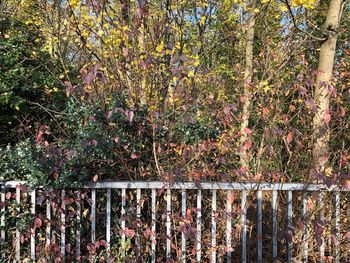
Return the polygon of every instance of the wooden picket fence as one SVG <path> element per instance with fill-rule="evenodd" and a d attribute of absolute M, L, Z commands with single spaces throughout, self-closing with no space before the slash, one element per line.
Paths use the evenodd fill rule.
<path fill-rule="evenodd" d="M 172 196 L 176 192 L 179 197 L 179 215 L 186 218 L 188 192 L 191 191 L 196 193 L 196 214 L 195 255 L 189 255 L 187 247 L 188 242 L 185 233 L 181 233 L 181 255 L 176 260 L 184 262 L 192 256 L 197 263 L 203 261 L 202 236 L 203 231 L 210 231 L 210 261 L 215 262 L 224 260 L 217 255 L 218 231 L 224 231 L 225 240 L 220 242 L 224 242 L 226 247 L 225 260 L 233 261 L 232 252 L 236 249 L 232 247 L 233 237 L 232 217 L 227 215 L 225 228 L 217 229 L 217 206 L 218 198 L 225 198 L 226 205 L 224 209 L 228 215 L 232 215 L 232 192 L 239 193 L 240 207 L 239 219 L 240 223 L 240 262 L 247 262 L 247 198 L 254 197 L 255 202 L 254 211 L 256 218 L 256 258 L 248 261 L 263 262 L 263 254 L 265 250 L 263 246 L 263 221 L 264 199 L 269 198 L 270 217 L 268 219 L 271 223 L 270 231 L 272 261 L 277 261 L 283 252 L 287 262 L 295 262 L 296 245 L 292 237 L 286 241 L 286 248 L 282 250 L 279 246 L 279 223 L 282 217 L 286 219 L 285 230 L 293 235 L 296 221 L 295 215 L 297 207 L 292 196 L 297 193 L 300 197 L 301 209 L 298 213 L 304 220 L 309 214 L 309 207 L 308 198 L 315 193 L 319 193 L 316 202 L 319 208 L 317 216 L 323 221 L 325 214 L 324 205 L 325 197 L 333 199 L 334 217 L 331 221 L 334 226 L 332 249 L 333 262 L 342 262 L 349 255 L 342 255 L 344 249 L 340 249 L 340 244 L 337 240 L 340 234 L 339 228 L 341 217 L 341 198 L 346 197 L 349 190 L 335 185 L 329 186 L 318 184 L 284 183 L 242 183 L 208 182 L 199 183 L 189 182 L 178 182 L 172 183 L 158 182 L 139 182 L 101 181 L 84 186 L 80 189 L 76 189 L 79 196 L 81 191 L 88 190 L 91 200 L 90 212 L 91 216 L 91 243 L 96 243 L 96 191 L 102 192 L 105 196 L 105 236 L 107 254 L 112 243 L 111 235 L 112 221 L 112 208 L 114 204 L 111 197 L 113 192 L 119 192 L 121 196 L 120 207 L 120 214 L 121 244 L 129 237 L 125 235 L 126 219 L 127 191 L 133 191 L 136 195 L 136 209 L 137 219 L 141 221 L 141 195 L 150 193 L 151 221 L 151 249 L 149 261 L 156 262 L 157 258 L 156 234 L 158 230 L 157 213 L 166 213 L 165 226 L 166 232 L 165 257 L 169 259 L 173 258 L 172 234 L 174 230 L 172 222 Z M 8 191 L 15 191 L 16 203 L 21 204 L 21 189 L 18 185 L 26 185 L 24 181 L 9 181 L 1 183 L 1 200 L 2 204 L 1 229 L 1 238 L 3 242 L 10 237 L 5 233 L 7 219 L 5 215 L 5 196 Z M 62 208 L 60 232 L 60 252 L 64 259 L 66 252 L 66 233 L 65 224 L 66 220 L 65 203 L 66 189 L 61 191 Z M 77 261 L 81 260 L 81 241 L 82 235 L 80 229 L 82 210 L 81 205 L 77 197 L 76 207 L 77 219 L 75 252 Z M 310 228 L 306 223 L 302 228 L 301 251 L 302 259 L 305 263 L 309 257 Z M 21 252 L 20 231 L 16 228 L 16 233 L 13 241 L 16 261 L 21 261 Z M 210 220 L 211 229 L 203 229 L 203 205 L 210 206 Z M 30 241 L 30 257 L 34 262 L 36 258 L 36 233 L 32 231 Z M 29 190 L 31 213 L 36 215 L 36 192 L 39 188 Z M 322 262 L 325 258 L 325 237 L 321 236 L 322 242 L 317 252 L 319 257 L 318 262 Z M 157 191 L 163 191 L 165 211 L 161 211 L 157 204 Z M 50 244 L 52 236 L 50 223 L 45 230 L 46 244 Z M 45 218 L 51 221 L 52 213 L 51 204 L 47 201 Z M 136 244 L 142 252 L 142 245 L 136 236 Z M 281 207 L 285 209 L 286 215 L 278 215 Z M 346 199 L 344 208 L 348 210 L 346 215 L 349 219 L 349 210 Z M 1 255 L 5 260 L 8 256 L 6 251 L 2 251 Z M 203 192 L 208 198 L 207 202 L 203 202 Z M 278 198 L 282 192 L 286 198 Z"/>

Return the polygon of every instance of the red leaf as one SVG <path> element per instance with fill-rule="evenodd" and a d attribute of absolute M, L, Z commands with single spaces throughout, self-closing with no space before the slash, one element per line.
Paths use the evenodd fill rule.
<path fill-rule="evenodd" d="M 229 106 L 225 106 L 223 109 L 223 111 L 225 115 L 229 115 L 230 113 L 230 107 Z"/>
<path fill-rule="evenodd" d="M 195 245 L 192 249 L 192 254 L 193 256 L 197 254 L 196 253 L 197 251 Z"/>
<path fill-rule="evenodd" d="M 36 228 L 40 228 L 42 225 L 42 220 L 39 218 L 35 218 L 34 223 L 34 227 Z"/>
<path fill-rule="evenodd" d="M 11 192 L 7 192 L 5 198 L 6 196 L 7 201 L 8 200 L 11 198 L 12 194 Z"/>
<path fill-rule="evenodd" d="M 228 196 L 228 200 L 231 205 L 233 204 L 235 197 L 234 199 L 234 194 L 232 193 Z"/>
<path fill-rule="evenodd" d="M 95 146 L 97 146 L 98 142 L 95 140 L 91 140 L 91 144 Z"/>
<path fill-rule="evenodd" d="M 137 159 L 139 157 L 137 155 L 133 153 L 132 155 L 131 153 L 131 158 L 133 159 Z"/>
<path fill-rule="evenodd" d="M 148 239 L 152 232 L 150 228 L 148 228 L 143 232 L 143 236 L 144 235 L 146 239 Z"/>
<path fill-rule="evenodd" d="M 266 116 L 269 114 L 269 109 L 265 107 L 264 107 L 262 111 L 263 115 Z"/>
<path fill-rule="evenodd" d="M 133 238 L 135 235 L 135 230 L 127 228 L 126 227 L 125 232 L 126 237 L 128 237 Z"/>
<path fill-rule="evenodd" d="M 128 50 L 128 48 L 124 47 L 123 47 L 122 51 L 124 56 L 127 57 L 129 53 Z"/>
<path fill-rule="evenodd" d="M 325 122 L 327 125 L 328 127 L 331 119 L 331 114 L 328 112 L 327 112 L 324 117 Z"/>
<path fill-rule="evenodd" d="M 289 132 L 287 135 L 286 142 L 287 140 L 287 144 L 290 144 L 292 142 L 293 138 L 293 133 Z"/>
<path fill-rule="evenodd" d="M 346 239 L 350 239 L 350 231 L 346 233 L 345 237 Z"/>
<path fill-rule="evenodd" d="M 97 173 L 94 177 L 93 175 L 93 182 L 96 182 L 98 180 L 98 176 Z"/>
<path fill-rule="evenodd" d="M 244 132 L 248 135 L 252 133 L 252 131 L 248 128 L 244 128 Z"/>
<path fill-rule="evenodd" d="M 347 189 L 350 189 L 350 180 L 345 180 L 343 183 L 343 187 Z"/>
<path fill-rule="evenodd" d="M 141 59 L 140 64 L 143 70 L 146 70 L 147 68 L 147 64 L 143 59 L 142 61 Z"/>
<path fill-rule="evenodd" d="M 125 114 L 131 124 L 132 120 L 133 121 L 134 116 L 134 112 L 131 110 L 125 110 Z"/>
<path fill-rule="evenodd" d="M 114 140 L 115 143 L 119 143 L 119 137 L 115 137 Z"/>
<path fill-rule="evenodd" d="M 252 145 L 250 141 L 251 140 L 247 140 L 244 142 L 244 146 L 246 149 L 250 149 Z"/>
<path fill-rule="evenodd" d="M 342 107 L 340 107 L 341 114 L 340 112 L 341 117 L 345 117 L 346 113 L 346 110 Z"/>

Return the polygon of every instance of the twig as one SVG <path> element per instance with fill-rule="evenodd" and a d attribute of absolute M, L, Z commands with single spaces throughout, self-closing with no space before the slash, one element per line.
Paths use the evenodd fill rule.
<path fill-rule="evenodd" d="M 318 37 L 313 35 L 306 31 L 302 29 L 297 26 L 296 21 L 294 16 L 290 5 L 288 1 L 289 0 L 282 0 L 282 2 L 286 4 L 288 11 L 292 19 L 293 24 L 296 29 L 314 39 L 320 41 L 325 41 L 326 39 L 325 37 L 321 38 Z"/>

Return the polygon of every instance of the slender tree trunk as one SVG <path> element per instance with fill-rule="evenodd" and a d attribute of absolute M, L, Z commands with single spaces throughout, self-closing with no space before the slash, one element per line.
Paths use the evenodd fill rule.
<path fill-rule="evenodd" d="M 324 172 L 329 158 L 329 128 L 328 126 L 330 118 L 329 103 L 329 87 L 331 84 L 336 48 L 337 35 L 337 31 L 339 27 L 341 16 L 341 10 L 342 0 L 331 0 L 330 2 L 326 20 L 323 28 L 326 39 L 321 46 L 315 86 L 314 99 L 317 107 L 315 115 L 313 119 L 313 151 L 312 149 L 313 157 L 313 163 L 314 167 L 313 171 L 317 173 Z"/>
<path fill-rule="evenodd" d="M 145 35 L 145 21 L 144 14 L 146 6 L 146 1 L 137 1 L 137 6 L 138 10 L 137 14 L 139 21 L 140 24 L 138 30 L 138 44 L 140 52 L 140 54 L 146 54 Z M 147 94 L 146 75 L 143 74 L 141 77 L 140 89 L 141 88 L 139 96 L 140 96 L 140 104 L 142 105 L 146 105 L 147 103 Z"/>
<path fill-rule="evenodd" d="M 255 19 L 255 15 L 251 8 L 248 12 L 248 19 L 246 35 L 246 43 L 245 60 L 244 83 L 244 100 L 243 105 L 242 120 L 240 130 L 241 135 L 240 140 L 240 162 L 241 168 L 246 169 L 248 175 L 250 168 L 249 161 L 249 157 L 247 151 L 248 139 L 248 134 L 247 129 L 249 126 L 249 120 L 251 113 L 251 104 L 253 95 L 251 86 L 253 74 L 253 49 L 254 39 Z M 254 3 L 250 6 L 253 7 Z"/>

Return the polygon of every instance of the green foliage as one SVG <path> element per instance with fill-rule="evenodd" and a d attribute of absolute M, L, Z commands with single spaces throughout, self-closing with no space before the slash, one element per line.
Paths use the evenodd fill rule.
<path fill-rule="evenodd" d="M 43 40 L 38 32 L 35 28 L 16 21 L 12 21 L 0 38 L 0 125 L 1 135 L 0 144 L 4 144 L 14 141 L 18 135 L 18 130 L 15 130 L 24 119 L 26 123 L 31 122 L 28 126 L 33 126 L 34 119 L 39 120 L 45 118 L 46 112 L 36 104 L 47 105 L 51 108 L 55 108 L 64 98 L 62 92 L 62 86 L 58 80 L 58 76 L 60 71 L 58 66 L 50 57 L 48 53 L 42 50 Z M 8 131 L 13 130 L 13 132 Z"/>
<path fill-rule="evenodd" d="M 31 185 L 45 185 L 47 180 L 48 173 L 47 172 L 47 167 L 44 162 L 44 155 L 42 149 L 36 145 L 28 139 L 20 142 L 14 146 L 7 146 L 6 148 L 2 148 L 0 152 L 0 181 L 5 181 L 13 179 L 22 180 L 28 181 Z"/>

